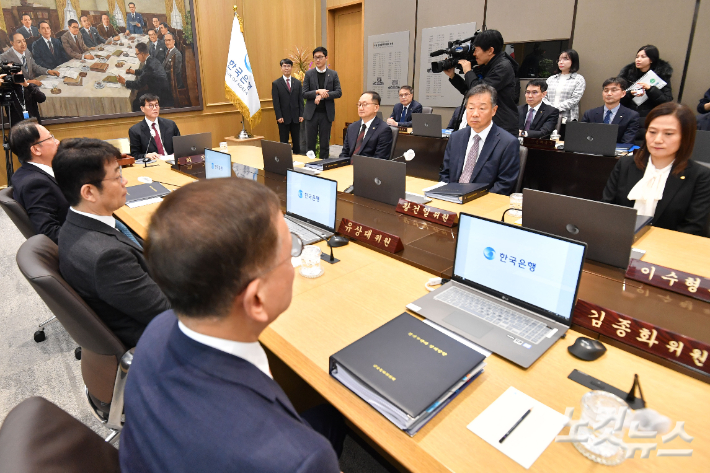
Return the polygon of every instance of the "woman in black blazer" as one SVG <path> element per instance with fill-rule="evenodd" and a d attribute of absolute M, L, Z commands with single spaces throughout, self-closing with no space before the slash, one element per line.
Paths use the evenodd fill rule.
<path fill-rule="evenodd" d="M 644 145 L 635 155 L 622 157 L 613 169 L 603 193 L 603 202 L 637 208 L 639 214 L 653 216 L 652 226 L 698 235 L 704 235 L 710 211 L 710 169 L 690 160 L 694 145 L 696 130 L 696 120 L 692 111 L 686 106 L 669 101 L 654 108 L 647 116 L 645 122 L 646 132 Z"/>

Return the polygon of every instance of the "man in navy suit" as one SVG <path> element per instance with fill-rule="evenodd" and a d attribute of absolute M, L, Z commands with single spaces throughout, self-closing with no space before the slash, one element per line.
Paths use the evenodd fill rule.
<path fill-rule="evenodd" d="M 301 254 L 302 242 L 288 230 L 276 193 L 254 181 L 235 182 L 229 179 L 212 179 L 185 186 L 168 195 L 152 217 L 146 251 L 149 270 L 170 301 L 172 309 L 153 319 L 138 343 L 125 390 L 125 421 L 119 454 L 122 471 L 151 473 L 174 472 L 271 472 L 340 473 L 337 456 L 342 447 L 345 431 L 342 417 L 330 405 L 299 414 L 273 378 L 266 353 L 258 340 L 262 331 L 290 306 L 294 276 L 291 258 Z M 215 226 L 215 218 L 224 224 Z M 178 250 L 189 246 L 190 252 Z"/>
<path fill-rule="evenodd" d="M 130 11 L 127 15 L 128 31 L 131 34 L 143 34 L 143 27 L 145 27 L 145 22 L 141 14 L 136 12 L 136 5 L 131 1 L 128 5 Z"/>
<path fill-rule="evenodd" d="M 60 229 L 66 218 L 69 205 L 61 191 L 54 176 L 52 164 L 59 142 L 46 128 L 38 124 L 35 119 L 29 119 L 21 122 L 12 127 L 10 134 L 10 146 L 14 154 L 18 156 L 21 166 L 12 177 L 13 197 L 25 210 L 28 214 L 33 227 L 36 233 L 46 235 L 57 244 Z"/>
<path fill-rule="evenodd" d="M 327 68 L 327 49 L 321 46 L 314 49 L 313 53 L 315 68 L 308 70 L 304 76 L 303 87 L 303 96 L 306 100 L 304 115 L 306 124 L 307 144 L 307 149 L 315 151 L 317 138 L 319 139 L 321 160 L 329 157 L 329 150 L 331 127 L 335 117 L 335 107 L 334 100 L 343 96 L 337 72 Z"/>
<path fill-rule="evenodd" d="M 358 114 L 361 119 L 349 125 L 347 131 L 340 157 L 351 157 L 356 154 L 363 156 L 385 159 L 390 159 L 392 143 L 392 130 L 386 123 L 375 115 L 379 110 L 381 98 L 377 92 L 368 91 L 362 94 L 358 102 Z"/>
<path fill-rule="evenodd" d="M 413 99 L 413 88 L 408 85 L 403 85 L 399 91 L 399 98 L 400 102 L 394 106 L 392 114 L 386 123 L 391 126 L 412 127 L 412 113 L 422 113 L 422 106 L 420 103 Z"/>
<path fill-rule="evenodd" d="M 581 122 L 615 124 L 619 125 L 617 137 L 617 143 L 627 143 L 632 144 L 639 128 L 639 114 L 636 112 L 620 104 L 621 99 L 626 95 L 627 82 L 622 78 L 614 77 L 603 82 L 603 94 L 604 106 L 592 109 L 585 112 Z"/>
<path fill-rule="evenodd" d="M 282 73 L 282 77 L 272 82 L 272 95 L 273 105 L 279 131 L 280 141 L 288 144 L 289 132 L 292 138 L 293 154 L 300 154 L 300 125 L 303 120 L 304 107 L 303 103 L 301 82 L 292 76 L 292 70 L 293 62 L 287 58 L 280 61 L 280 65 Z"/>
<path fill-rule="evenodd" d="M 56 69 L 56 67 L 66 62 L 70 59 L 65 52 L 62 43 L 59 39 L 52 37 L 52 31 L 48 22 L 44 20 L 39 23 L 39 30 L 42 37 L 32 43 L 32 54 L 36 62 L 41 66 L 48 69 Z"/>
<path fill-rule="evenodd" d="M 545 80 L 539 79 L 533 79 L 527 85 L 525 94 L 526 104 L 519 106 L 518 120 L 519 136 L 526 137 L 543 139 L 549 137 L 554 129 L 556 129 L 559 116 L 559 110 L 543 102 L 544 97 L 547 95 L 547 84 Z"/>
<path fill-rule="evenodd" d="M 491 185 L 490 192 L 509 196 L 515 189 L 520 168 L 518 139 L 491 121 L 497 110 L 497 91 L 490 85 L 483 83 L 475 86 L 467 92 L 465 99 L 469 127 L 452 133 L 446 148 L 440 180 L 447 183 L 487 183 Z"/>
<path fill-rule="evenodd" d="M 40 34 L 37 28 L 32 25 L 32 20 L 30 14 L 24 13 L 21 19 L 23 26 L 18 28 L 16 31 L 17 33 L 21 33 L 26 40 L 32 37 L 38 37 Z"/>

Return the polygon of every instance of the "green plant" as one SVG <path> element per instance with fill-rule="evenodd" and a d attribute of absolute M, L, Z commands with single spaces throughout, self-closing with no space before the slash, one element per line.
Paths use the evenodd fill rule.
<path fill-rule="evenodd" d="M 187 11 L 183 16 L 183 39 L 186 44 L 193 44 L 193 38 L 191 20 L 191 15 Z"/>
<path fill-rule="evenodd" d="M 117 22 L 113 14 L 109 14 L 108 16 L 109 16 L 110 23 L 113 27 L 116 32 L 120 31 L 118 29 L 119 27 Z"/>

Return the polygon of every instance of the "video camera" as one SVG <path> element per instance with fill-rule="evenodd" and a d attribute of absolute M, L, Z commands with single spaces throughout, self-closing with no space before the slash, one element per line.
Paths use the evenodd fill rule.
<path fill-rule="evenodd" d="M 6 74 L 6 77 L 3 78 L 1 82 L 0 87 L 8 87 L 13 84 L 18 83 L 24 83 L 25 79 L 22 73 L 22 69 L 21 65 L 14 64 L 7 61 L 2 61 L 0 64 L 0 74 Z"/>
<path fill-rule="evenodd" d="M 430 57 L 434 57 L 446 54 L 448 57 L 442 60 L 431 62 L 431 70 L 435 73 L 439 73 L 452 68 L 457 68 L 458 72 L 463 72 L 463 67 L 457 62 L 463 59 L 471 62 L 475 67 L 476 61 L 473 52 L 474 48 L 473 41 L 480 32 L 479 29 L 472 37 L 460 40 L 449 41 L 447 49 L 438 50 L 430 53 Z"/>

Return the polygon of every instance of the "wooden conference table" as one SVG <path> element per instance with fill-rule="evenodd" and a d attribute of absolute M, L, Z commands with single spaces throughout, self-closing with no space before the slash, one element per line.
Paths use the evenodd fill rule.
<path fill-rule="evenodd" d="M 415 472 L 524 471 L 520 466 L 469 431 L 466 426 L 509 387 L 513 386 L 561 413 L 568 407 L 576 407 L 575 419 L 579 417 L 581 397 L 589 390 L 566 377 L 575 368 L 626 391 L 631 385 L 634 373 L 639 375 L 648 406 L 675 421 L 686 421 L 685 431 L 695 439 L 690 445 L 679 438 L 663 445 L 661 438 L 637 440 L 625 438 L 627 442 L 656 442 L 660 448 L 678 449 L 693 448 L 692 457 L 656 457 L 626 460 L 622 465 L 623 471 L 704 471 L 710 462 L 710 411 L 704 401 L 710 394 L 709 385 L 611 346 L 599 360 L 589 363 L 574 358 L 565 350 L 579 334 L 573 331 L 555 345 L 529 369 L 524 370 L 495 355 L 490 356 L 484 373 L 416 435 L 410 438 L 328 374 L 329 356 L 403 312 L 406 305 L 426 293 L 424 284 L 433 274 L 357 244 L 335 249 L 340 263 L 333 265 L 324 264 L 325 274 L 317 279 L 295 278 L 293 298 L 290 308 L 265 330 L 261 342 L 316 391 L 339 410 L 360 433 L 395 465 Z M 532 466 L 531 471 L 540 472 L 580 470 L 587 472 L 607 471 L 605 467 L 587 460 L 570 443 L 552 443 Z M 179 185 L 189 183 L 192 178 L 169 170 L 162 162 L 160 167 L 146 168 L 136 167 L 123 169 L 129 185 L 138 185 L 137 176 L 145 176 Z M 507 207 L 507 197 L 491 195 L 452 209 L 493 217 Z M 131 209 L 124 207 L 115 214 L 141 236 L 146 235 L 148 221 L 158 204 Z M 663 240 L 650 238 L 647 259 L 666 259 Z M 337 186 L 344 189 L 353 175 L 347 167 L 324 172 L 323 177 L 344 179 Z M 234 160 L 255 167 L 256 153 L 230 147 Z M 408 179 L 407 190 L 417 192 L 428 183 Z M 691 271 L 695 264 L 689 257 L 683 269 Z M 322 241 L 318 246 L 327 251 Z"/>

